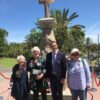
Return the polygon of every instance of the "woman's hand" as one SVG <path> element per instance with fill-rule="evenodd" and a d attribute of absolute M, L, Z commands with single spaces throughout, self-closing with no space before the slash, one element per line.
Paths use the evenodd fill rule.
<path fill-rule="evenodd" d="M 90 89 L 90 86 L 86 86 L 87 89 Z"/>
<path fill-rule="evenodd" d="M 42 73 L 38 75 L 37 75 L 36 79 L 39 80 L 43 78 L 44 74 Z"/>

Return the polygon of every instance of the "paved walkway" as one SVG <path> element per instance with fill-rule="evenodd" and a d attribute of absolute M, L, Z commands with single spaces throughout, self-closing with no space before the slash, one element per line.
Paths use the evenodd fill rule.
<path fill-rule="evenodd" d="M 1 67 L 0 65 L 0 72 L 11 72 L 12 70 L 12 69 L 4 67 Z"/>
<path fill-rule="evenodd" d="M 10 80 L 8 79 L 4 79 L 4 78 L 0 76 L 0 96 L 3 97 L 3 100 L 15 100 L 10 96 L 11 90 L 9 84 Z M 9 78 L 10 78 L 11 74 L 11 71 L 10 73 L 6 72 L 7 73 L 2 73 Z M 4 92 L 4 93 L 3 94 L 3 92 Z"/>
<path fill-rule="evenodd" d="M 7 90 L 9 87 L 9 79 L 5 79 L 0 76 L 0 93 Z M 100 86 L 98 87 L 97 88 L 96 84 L 94 84 L 94 87 L 98 89 L 97 90 L 96 92 L 90 92 L 93 94 L 93 98 L 95 98 L 92 100 L 100 100 Z M 9 93 L 10 95 L 10 90 L 7 91 L 7 92 L 0 94 L 0 96 L 3 96 L 3 100 L 15 100 L 13 98 L 8 95 Z M 9 78 L 11 76 L 11 72 L 6 71 L 8 72 L 3 72 L 4 75 Z M 88 94 L 88 99 L 86 100 L 91 100 L 91 96 L 92 95 Z M 66 93 L 63 94 L 70 94 L 69 90 L 67 89 Z M 0 71 L 1 73 L 1 69 Z"/>

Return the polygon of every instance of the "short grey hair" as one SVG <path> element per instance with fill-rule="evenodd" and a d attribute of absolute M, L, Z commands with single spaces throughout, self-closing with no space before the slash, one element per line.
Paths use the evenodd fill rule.
<path fill-rule="evenodd" d="M 39 47 L 35 46 L 31 49 L 31 53 L 35 52 L 33 51 L 38 51 L 40 54 L 40 50 Z"/>
<path fill-rule="evenodd" d="M 22 60 L 25 61 L 25 57 L 23 55 L 19 55 L 17 58 L 17 62 L 18 61 Z"/>

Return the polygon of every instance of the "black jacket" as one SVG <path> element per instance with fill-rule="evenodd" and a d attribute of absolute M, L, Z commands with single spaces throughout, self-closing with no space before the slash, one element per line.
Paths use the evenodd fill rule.
<path fill-rule="evenodd" d="M 57 77 L 59 77 L 59 79 L 67 77 L 66 76 L 66 67 L 67 69 L 66 59 L 64 53 L 60 52 L 57 52 L 56 60 L 56 64 L 55 65 L 57 68 Z M 52 52 L 51 52 L 47 54 L 46 59 L 46 69 L 47 71 L 46 76 L 50 78 L 50 76 L 51 78 L 53 74 L 53 70 L 52 59 Z"/>
<path fill-rule="evenodd" d="M 21 70 L 19 68 L 19 64 L 16 64 L 13 68 L 11 77 L 11 81 L 13 84 L 11 92 L 11 96 L 13 96 L 16 100 L 20 99 L 18 100 L 23 100 L 23 98 L 27 95 L 28 95 L 29 90 L 28 85 L 28 79 L 27 66 L 25 70 L 26 71 L 21 72 Z M 19 74 L 18 75 L 18 73 L 19 73 Z"/>

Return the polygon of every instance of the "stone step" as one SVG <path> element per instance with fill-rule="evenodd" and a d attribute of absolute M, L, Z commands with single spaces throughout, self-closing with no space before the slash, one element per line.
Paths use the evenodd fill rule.
<path fill-rule="evenodd" d="M 71 96 L 67 95 L 64 95 L 63 98 L 63 100 L 71 100 Z M 32 98 L 34 97 L 32 96 L 34 95 L 30 94 L 28 100 L 34 100 Z M 47 95 L 47 100 L 52 100 L 52 99 L 51 95 Z M 39 96 L 39 100 L 42 100 L 41 97 L 42 96 Z"/>
<path fill-rule="evenodd" d="M 63 92 L 63 100 L 71 100 L 71 94 L 69 90 L 70 89 L 65 89 Z M 47 100 L 52 100 L 52 98 L 51 93 L 47 93 Z M 33 93 L 30 93 L 29 96 L 28 100 L 34 100 L 32 99 L 33 97 Z M 40 100 L 42 100 L 41 97 L 40 93 L 39 96 Z"/>

